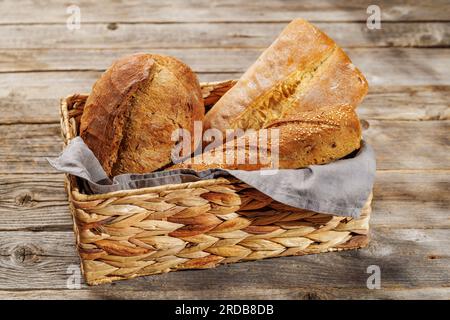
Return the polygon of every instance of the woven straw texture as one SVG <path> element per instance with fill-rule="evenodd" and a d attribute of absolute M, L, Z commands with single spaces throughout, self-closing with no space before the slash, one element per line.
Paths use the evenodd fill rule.
<path fill-rule="evenodd" d="M 87 283 L 92 285 L 177 270 L 213 268 L 220 264 L 283 256 L 300 255 L 359 248 L 368 244 L 368 238 L 371 197 L 367 202 L 359 219 L 322 214 L 290 207 L 279 203 L 238 180 L 221 178 L 196 182 L 114 192 L 100 195 L 85 195 L 78 188 L 76 179 L 68 174 L 65 181 L 74 222 L 74 230 L 83 273 Z M 77 134 L 80 119 L 87 96 L 76 94 L 61 100 L 61 127 L 65 144 Z M 236 81 L 227 81 L 218 83 L 203 83 L 202 88 L 206 106 L 210 108 Z"/>

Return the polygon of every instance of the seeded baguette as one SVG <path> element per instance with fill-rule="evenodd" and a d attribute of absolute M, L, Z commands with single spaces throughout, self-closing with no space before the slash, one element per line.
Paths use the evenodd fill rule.
<path fill-rule="evenodd" d="M 267 125 L 265 129 L 279 129 L 279 146 L 278 163 L 274 163 L 277 158 L 271 155 L 271 144 L 251 146 L 246 142 L 247 136 L 245 135 L 236 138 L 232 141 L 217 147 L 222 152 L 223 156 L 218 158 L 215 150 L 211 150 L 169 168 L 174 169 L 187 168 L 199 171 L 208 169 L 217 168 L 236 170 L 257 170 L 265 168 L 294 169 L 319 164 L 324 164 L 342 158 L 360 147 L 361 135 L 361 126 L 353 107 L 348 105 L 334 106 L 317 110 L 300 113 L 296 118 L 275 121 Z M 245 163 L 238 161 L 237 155 L 242 149 L 245 154 Z M 260 159 L 260 154 L 268 154 L 267 158 Z M 255 163 L 249 162 L 251 158 L 258 159 Z M 226 163 L 227 156 L 234 161 Z"/>
<path fill-rule="evenodd" d="M 367 81 L 342 50 L 335 42 L 311 24 L 301 19 L 296 19 L 289 24 L 272 44 L 244 74 L 234 86 L 226 93 L 222 97 L 206 115 L 204 125 L 205 129 L 214 128 L 221 130 L 241 128 L 246 129 L 262 129 L 275 120 L 295 118 L 299 112 L 315 110 L 335 105 L 349 105 L 355 108 L 361 101 L 366 94 L 368 89 Z"/>

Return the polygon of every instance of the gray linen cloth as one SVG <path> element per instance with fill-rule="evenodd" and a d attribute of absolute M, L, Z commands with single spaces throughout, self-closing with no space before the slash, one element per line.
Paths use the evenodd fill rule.
<path fill-rule="evenodd" d="M 183 183 L 215 178 L 221 176 L 233 176 L 237 178 L 279 202 L 298 208 L 305 209 L 317 212 L 343 216 L 359 217 L 361 210 L 368 198 L 373 186 L 376 168 L 375 156 L 372 148 L 363 141 L 361 149 L 348 157 L 325 165 L 314 165 L 301 169 L 281 169 L 271 172 L 212 169 L 199 172 L 189 169 L 181 169 L 141 174 L 122 174 L 111 179 L 107 176 L 98 160 L 80 137 L 73 138 L 58 158 L 47 159 L 52 167 L 60 171 L 79 177 L 88 193 L 105 193 L 114 191 L 157 186 L 167 184 Z"/>

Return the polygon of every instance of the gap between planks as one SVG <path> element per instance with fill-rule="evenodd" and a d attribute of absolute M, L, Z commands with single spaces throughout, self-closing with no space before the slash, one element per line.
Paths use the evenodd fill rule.
<path fill-rule="evenodd" d="M 0 46 L 2 50 L 27 49 L 35 50 L 58 49 L 111 49 L 150 49 L 154 50 L 165 49 L 210 49 L 215 48 L 240 49 L 263 49 L 270 45 L 287 23 L 270 23 L 266 24 L 242 23 L 225 25 L 219 24 L 170 24 L 166 25 L 156 24 L 113 23 L 111 24 L 83 24 L 79 30 L 69 31 L 64 24 L 54 25 L 43 25 L 37 24 L 30 26 L 0 25 L 0 35 L 2 39 Z M 450 46 L 450 22 L 435 22 L 431 23 L 384 23 L 382 29 L 369 30 L 365 23 L 314 23 L 317 27 L 326 33 L 342 47 L 347 48 L 400 47 L 419 47 L 430 48 Z"/>
<path fill-rule="evenodd" d="M 137 52 L 133 49 L 101 50 L 90 49 L 76 50 L 68 55 L 66 50 L 57 49 L 28 51 L 24 50 L 5 52 L 0 49 L 0 71 L 4 72 L 0 77 L 0 88 L 5 89 L 9 87 L 14 83 L 20 83 L 19 78 L 24 77 L 24 83 L 40 78 L 43 83 L 54 83 L 56 76 L 63 78 L 58 81 L 66 83 L 79 73 L 82 77 L 77 82 L 85 78 L 89 78 L 84 85 L 84 91 L 88 90 L 96 79 L 116 58 Z M 346 51 L 354 63 L 363 73 L 371 86 L 446 86 L 450 85 L 450 75 L 446 72 L 450 49 L 400 48 L 351 48 Z M 239 78 L 263 51 L 256 49 L 234 49 L 218 48 L 216 49 L 172 49 L 154 50 L 153 53 L 171 55 L 182 60 L 198 73 L 202 81 L 217 81 L 232 78 Z M 42 79 L 42 74 L 29 72 L 29 70 L 47 71 L 46 79 Z M 97 72 L 76 72 L 70 70 L 97 70 Z M 66 76 L 60 72 L 48 72 L 48 70 L 55 70 L 66 71 Z M 30 73 L 15 73 L 15 71 L 26 71 Z M 32 87 L 34 81 L 27 86 Z"/>
<path fill-rule="evenodd" d="M 367 10 L 369 3 L 365 0 L 357 0 L 345 2 L 308 0 L 304 1 L 292 0 L 281 1 L 271 0 L 266 1 L 262 4 L 258 2 L 242 0 L 232 0 L 225 2 L 206 0 L 197 1 L 181 0 L 173 0 L 169 2 L 160 1 L 151 3 L 138 2 L 119 2 L 115 1 L 101 2 L 75 1 L 82 11 L 82 21 L 96 21 L 101 20 L 109 22 L 126 21 L 143 21 L 172 22 L 183 21 L 187 22 L 234 21 L 288 21 L 294 18 L 301 17 L 311 20 L 340 21 L 366 21 L 368 17 Z M 380 7 L 383 21 L 410 20 L 414 21 L 419 20 L 449 20 L 450 8 L 448 1 L 442 0 L 434 1 L 432 6 L 429 1 L 420 1 L 408 0 L 398 1 L 379 0 L 376 4 Z M 10 0 L 0 2 L 0 12 L 9 12 L 1 17 L 0 23 L 29 22 L 59 22 L 64 23 L 69 16 L 66 11 L 68 4 L 62 5 L 60 1 L 46 1 L 45 7 L 32 1 L 20 2 Z"/>

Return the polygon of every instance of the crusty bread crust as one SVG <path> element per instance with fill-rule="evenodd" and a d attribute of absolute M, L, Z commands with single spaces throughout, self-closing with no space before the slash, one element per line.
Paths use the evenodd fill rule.
<path fill-rule="evenodd" d="M 81 120 L 80 135 L 96 156 L 109 176 L 113 176 L 123 173 L 141 173 L 150 172 L 169 164 L 171 160 L 171 152 L 175 142 L 171 141 L 171 133 L 178 128 L 184 128 L 193 131 L 194 121 L 202 121 L 204 116 L 204 106 L 199 83 L 197 77 L 188 66 L 174 58 L 160 55 L 136 54 L 119 59 L 113 64 L 94 85 L 91 94 L 87 100 Z"/>
<path fill-rule="evenodd" d="M 188 168 L 200 171 L 213 168 L 220 168 L 234 170 L 257 170 L 265 168 L 292 169 L 306 167 L 310 165 L 323 164 L 342 158 L 360 147 L 361 133 L 361 126 L 353 107 L 349 105 L 335 106 L 299 113 L 296 118 L 275 121 L 267 125 L 266 129 L 279 129 L 279 152 L 278 157 L 271 155 L 272 144 L 251 146 L 246 141 L 241 143 L 237 140 L 247 139 L 246 135 L 241 136 L 217 148 L 224 155 L 218 159 L 216 151 L 211 150 L 169 168 L 170 169 Z M 244 148 L 246 162 L 242 163 L 237 159 L 240 148 Z M 267 154 L 268 158 L 259 158 L 261 154 Z M 258 159 L 254 164 L 249 159 Z M 235 160 L 227 163 L 227 158 Z M 278 159 L 278 163 L 273 162 Z"/>
<path fill-rule="evenodd" d="M 245 129 L 249 128 L 258 129 L 263 128 L 273 120 L 295 117 L 299 112 L 324 108 L 334 105 L 348 104 L 355 108 L 361 101 L 367 92 L 368 88 L 366 79 L 334 41 L 311 24 L 301 19 L 296 19 L 289 24 L 272 44 L 243 75 L 240 79 L 215 105 L 205 116 L 204 129 L 213 128 L 221 130 L 240 128 Z"/>

